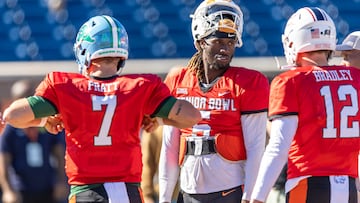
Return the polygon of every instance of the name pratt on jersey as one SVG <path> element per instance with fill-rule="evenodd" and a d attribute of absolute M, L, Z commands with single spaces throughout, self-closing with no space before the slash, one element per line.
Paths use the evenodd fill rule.
<path fill-rule="evenodd" d="M 177 99 L 182 99 L 187 101 L 191 103 L 194 107 L 198 109 L 215 110 L 233 111 L 237 111 L 237 107 L 236 109 L 234 102 L 234 99 L 224 98 L 214 98 L 198 97 L 194 97 L 188 96 L 190 97 L 180 97 Z"/>
<path fill-rule="evenodd" d="M 113 92 L 117 90 L 118 90 L 118 82 L 110 83 L 102 83 L 94 81 L 88 81 L 88 91 L 106 92 Z"/>
<path fill-rule="evenodd" d="M 325 81 L 338 81 L 349 80 L 353 80 L 350 70 L 315 70 L 311 73 L 313 73 L 316 79 L 316 82 Z"/>

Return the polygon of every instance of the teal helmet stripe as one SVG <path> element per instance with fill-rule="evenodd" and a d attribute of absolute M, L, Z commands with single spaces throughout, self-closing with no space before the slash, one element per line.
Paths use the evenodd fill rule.
<path fill-rule="evenodd" d="M 118 44 L 119 41 L 118 36 L 118 27 L 116 23 L 111 17 L 107 16 L 103 16 L 105 19 L 109 24 L 112 30 L 112 38 L 111 38 L 112 40 L 113 48 L 117 48 L 119 47 Z"/>

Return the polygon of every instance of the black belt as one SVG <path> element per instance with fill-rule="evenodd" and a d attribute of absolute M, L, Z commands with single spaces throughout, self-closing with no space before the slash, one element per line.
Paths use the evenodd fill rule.
<path fill-rule="evenodd" d="M 202 140 L 201 153 L 195 153 L 196 147 L 196 142 L 194 141 L 186 141 L 186 146 L 187 144 L 186 151 L 186 155 L 205 155 L 209 154 L 216 153 L 215 140 L 213 139 L 209 139 L 211 140 Z"/>

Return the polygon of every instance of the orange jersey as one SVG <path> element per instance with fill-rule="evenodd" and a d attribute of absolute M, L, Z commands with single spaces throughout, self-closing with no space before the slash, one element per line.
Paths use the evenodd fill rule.
<path fill-rule="evenodd" d="M 196 75 L 186 68 L 182 68 L 174 72 L 170 72 L 165 80 L 172 94 L 179 99 L 184 99 L 188 101 L 201 111 L 202 119 L 199 123 L 191 128 L 185 129 L 181 129 L 182 135 L 191 136 L 209 136 L 222 135 L 239 137 L 243 139 L 241 116 L 247 114 L 267 111 L 268 105 L 269 84 L 267 79 L 264 75 L 257 71 L 244 68 L 234 67 L 230 67 L 218 81 L 214 84 L 210 90 L 204 92 L 200 89 L 200 85 Z M 242 156 L 244 160 L 246 158 L 244 147 L 242 142 Z"/>
<path fill-rule="evenodd" d="M 298 115 L 298 127 L 290 148 L 288 162 L 288 178 L 310 175 L 315 176 L 346 175 L 357 177 L 358 156 L 360 147 L 359 126 L 360 114 L 359 110 L 360 98 L 360 70 L 346 67 L 339 66 L 319 67 L 312 66 L 299 68 L 285 72 L 274 78 L 271 85 L 269 112 L 270 119 L 276 118 L 277 116 Z"/>
<path fill-rule="evenodd" d="M 53 104 L 61 115 L 64 123 L 66 135 L 66 170 L 70 184 L 87 184 L 109 182 L 140 182 L 142 169 L 139 132 L 144 114 L 151 115 L 159 105 L 163 101 L 170 96 L 169 89 L 163 84 L 158 76 L 149 74 L 135 75 L 126 75 L 114 77 L 104 80 L 90 79 L 79 74 L 73 73 L 64 73 L 57 72 L 48 74 L 38 87 L 35 94 L 44 98 Z"/>

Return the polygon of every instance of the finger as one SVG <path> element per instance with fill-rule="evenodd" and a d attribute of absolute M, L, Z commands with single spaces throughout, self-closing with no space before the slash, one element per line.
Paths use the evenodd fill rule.
<path fill-rule="evenodd" d="M 63 125 L 58 124 L 56 127 L 57 131 L 60 132 L 64 129 Z"/>
<path fill-rule="evenodd" d="M 153 123 L 149 123 L 148 125 L 144 126 L 144 130 L 147 132 L 149 132 L 154 125 Z"/>

